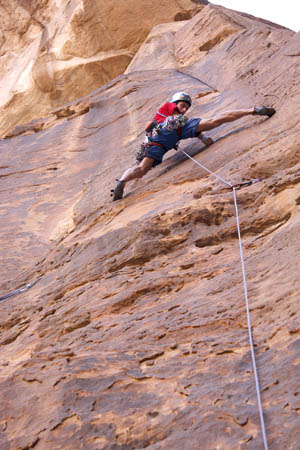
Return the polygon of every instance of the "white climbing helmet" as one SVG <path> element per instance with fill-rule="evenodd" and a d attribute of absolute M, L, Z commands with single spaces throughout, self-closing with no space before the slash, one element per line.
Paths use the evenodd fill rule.
<path fill-rule="evenodd" d="M 180 101 L 183 101 L 189 104 L 190 107 L 192 103 L 192 101 L 190 95 L 184 92 L 176 92 L 172 97 L 170 101 L 174 103 L 176 103 Z"/>

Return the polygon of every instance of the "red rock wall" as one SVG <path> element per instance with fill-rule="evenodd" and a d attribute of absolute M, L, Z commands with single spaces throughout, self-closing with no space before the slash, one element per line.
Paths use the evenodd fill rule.
<path fill-rule="evenodd" d="M 271 119 L 250 116 L 208 132 L 216 142 L 206 150 L 198 140 L 185 141 L 182 145 L 198 161 L 232 183 L 263 176 L 265 180 L 237 192 L 248 286 L 251 319 L 269 449 L 297 448 L 299 439 L 299 253 L 299 102 L 299 34 L 210 5 L 188 22 L 155 28 L 125 73 L 86 96 L 30 123 L 9 128 L 1 145 L 1 295 L 36 279 L 34 287 L 0 303 L 1 314 L 0 411 L 0 449 L 171 449 L 263 449 L 249 343 L 241 269 L 232 192 L 180 153 L 170 151 L 162 165 L 148 173 L 142 180 L 129 183 L 124 200 L 111 203 L 110 190 L 124 169 L 134 164 L 135 154 L 143 137 L 143 127 L 163 101 L 182 88 L 193 96 L 192 117 L 210 117 L 224 110 L 266 103 L 278 110 Z M 169 65 L 141 70 L 159 43 Z"/>
<path fill-rule="evenodd" d="M 2 111 L 0 125 L 0 135 L 6 132 L 10 126 L 24 123 L 42 116 L 68 101 L 72 101 L 85 95 L 123 73 L 151 29 L 155 24 L 189 19 L 205 6 L 201 2 L 190 0 L 173 1 L 167 0 L 145 0 L 141 1 L 129 0 L 116 1 L 112 0 L 62 0 L 26 1 L 11 0 L 0 3 L 0 76 L 2 80 L 0 88 L 0 111 Z"/>

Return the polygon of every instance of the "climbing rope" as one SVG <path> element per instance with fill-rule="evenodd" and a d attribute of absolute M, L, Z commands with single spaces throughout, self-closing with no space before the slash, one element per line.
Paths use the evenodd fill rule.
<path fill-rule="evenodd" d="M 42 277 L 38 277 L 37 279 L 32 282 L 27 283 L 26 285 L 22 287 L 0 296 L 0 301 L 7 299 L 16 295 L 27 290 L 35 285 L 41 278 Z"/>
<path fill-rule="evenodd" d="M 236 190 L 243 186 L 248 186 L 254 183 L 262 180 L 262 178 L 259 178 L 235 185 L 233 185 L 229 182 L 225 180 L 201 164 L 193 158 L 181 148 L 179 148 L 181 152 L 204 170 L 212 175 L 228 186 L 233 190 L 234 203 L 235 207 L 238 236 L 243 279 L 245 297 L 246 309 L 248 328 L 250 347 L 255 380 L 258 404 L 259 413 L 263 439 L 264 445 L 265 450 L 268 450 L 268 446 L 265 428 L 265 426 L 261 401 L 260 389 L 259 385 L 257 369 L 253 343 L 249 306 L 247 285 L 242 243 L 240 228 L 238 206 L 237 201 Z"/>
<path fill-rule="evenodd" d="M 250 347 L 255 380 L 258 404 L 261 425 L 264 445 L 265 450 L 268 450 L 267 440 L 264 421 L 258 377 L 254 349 L 251 326 L 248 296 L 245 268 L 243 253 L 239 219 L 239 215 L 237 201 L 236 190 L 243 186 L 248 186 L 254 183 L 262 180 L 262 178 L 251 180 L 234 185 L 224 179 L 198 162 L 182 149 L 178 147 L 181 152 L 201 168 L 218 179 L 233 190 L 234 203 L 235 207 L 237 227 L 241 261 L 245 298 L 246 308 L 248 328 Z M 23 287 L 10 292 L 4 295 L 0 296 L 0 301 L 4 300 L 27 290 L 37 283 L 41 277 L 38 277 L 35 281 L 28 283 Z"/>

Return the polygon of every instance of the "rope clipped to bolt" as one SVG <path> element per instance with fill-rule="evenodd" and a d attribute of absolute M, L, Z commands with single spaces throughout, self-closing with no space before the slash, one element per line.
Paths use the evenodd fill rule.
<path fill-rule="evenodd" d="M 264 446 L 265 450 L 268 450 L 267 438 L 266 435 L 260 391 L 258 377 L 256 363 L 254 349 L 251 326 L 247 286 L 243 253 L 238 210 L 236 191 L 242 187 L 250 185 L 263 180 L 259 178 L 233 185 L 198 162 L 182 149 L 178 147 L 183 154 L 194 162 L 194 163 L 229 187 L 233 190 L 234 201 L 236 216 L 237 227 L 241 261 L 243 282 L 244 288 L 246 308 L 248 328 L 250 347 L 255 380 L 259 412 L 262 431 Z M 25 285 L 25 286 L 0 296 L 0 301 L 1 301 L 14 296 L 29 289 L 39 281 L 41 277 L 38 278 L 38 279 Z"/>
<path fill-rule="evenodd" d="M 190 159 L 201 168 L 212 175 L 226 185 L 232 189 L 233 193 L 236 217 L 239 245 L 241 262 L 245 299 L 246 309 L 248 329 L 250 347 L 256 387 L 258 406 L 261 426 L 264 445 L 264 449 L 268 450 L 268 446 L 265 428 L 261 398 L 257 369 L 253 342 L 250 315 L 247 284 L 242 244 L 240 228 L 239 215 L 237 201 L 236 191 L 244 186 L 248 186 L 252 184 L 257 182 L 262 181 L 263 178 L 259 178 L 233 185 L 229 182 L 224 179 L 201 164 L 182 149 L 180 147 L 179 149 L 184 155 Z"/>

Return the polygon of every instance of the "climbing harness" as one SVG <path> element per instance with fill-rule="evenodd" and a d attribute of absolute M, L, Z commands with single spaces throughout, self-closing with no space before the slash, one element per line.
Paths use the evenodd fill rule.
<path fill-rule="evenodd" d="M 32 282 L 27 283 L 26 285 L 1 296 L 0 297 L 0 301 L 7 299 L 16 295 L 27 290 L 35 285 L 41 278 L 40 276 L 39 278 L 38 278 Z"/>
<path fill-rule="evenodd" d="M 193 158 L 187 153 L 183 149 L 179 148 L 181 152 L 204 170 L 212 175 L 231 188 L 233 192 L 238 236 L 240 253 L 241 264 L 242 268 L 242 273 L 245 297 L 246 309 L 248 328 L 249 340 L 251 352 L 252 362 L 255 380 L 259 413 L 263 439 L 264 445 L 264 449 L 268 450 L 268 446 L 265 428 L 263 413 L 258 376 L 255 357 L 251 326 L 249 305 L 248 296 L 245 267 L 244 260 L 240 227 L 239 216 L 236 192 L 240 188 L 245 186 L 249 186 L 254 183 L 261 181 L 264 178 L 258 178 L 237 184 L 234 185 L 224 179 L 208 169 Z"/>
<path fill-rule="evenodd" d="M 163 123 L 156 124 L 158 123 L 154 120 L 148 123 L 146 127 L 146 135 L 144 140 L 139 149 L 136 153 L 136 165 L 139 165 L 147 155 L 147 150 L 152 146 L 157 146 L 162 148 L 166 153 L 167 151 L 166 147 L 162 144 L 151 139 L 161 133 L 162 128 L 165 128 L 170 131 L 176 129 L 179 141 L 181 140 L 182 134 L 182 127 L 187 123 L 188 119 L 185 115 L 169 116 L 168 117 L 158 112 L 162 116 L 167 118 Z M 178 144 L 175 144 L 173 148 L 177 151 L 179 148 Z"/>

